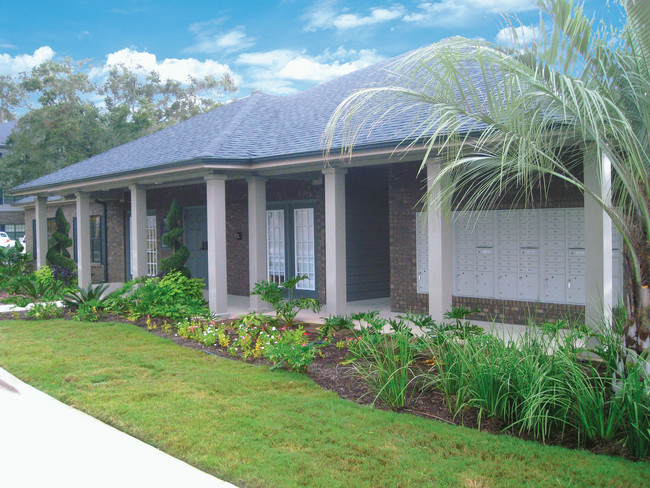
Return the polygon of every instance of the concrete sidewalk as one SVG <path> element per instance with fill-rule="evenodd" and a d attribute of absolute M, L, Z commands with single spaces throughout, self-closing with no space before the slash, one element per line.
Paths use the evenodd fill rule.
<path fill-rule="evenodd" d="M 158 488 L 166 487 L 235 488 L 232 484 L 217 479 L 80 411 L 66 405 L 30 386 L 0 368 L 0 487 L 29 488 L 45 486 L 86 487 L 123 487 L 150 486 Z"/>

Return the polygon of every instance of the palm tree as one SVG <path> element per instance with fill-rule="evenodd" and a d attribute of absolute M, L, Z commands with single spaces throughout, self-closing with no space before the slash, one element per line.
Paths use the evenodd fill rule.
<path fill-rule="evenodd" d="M 624 27 L 618 31 L 597 26 L 570 0 L 539 0 L 541 24 L 533 39 L 516 38 L 523 31 L 510 25 L 517 48 L 504 48 L 476 39 L 451 38 L 412 52 L 397 60 L 385 85 L 359 90 L 348 97 L 333 114 L 326 133 L 330 150 L 340 136 L 342 151 L 352 151 L 357 136 L 396 114 L 412 111 L 414 123 L 411 133 L 401 141 L 406 148 L 424 145 L 423 167 L 428 157 L 443 156 L 445 161 L 433 184 L 439 192 L 427 196 L 434 204 L 450 210 L 455 195 L 464 194 L 463 204 L 475 209 L 495 208 L 507 188 L 517 188 L 519 198 L 531 203 L 533 195 L 559 179 L 597 200 L 624 238 L 626 270 L 632 284 L 626 307 L 628 319 L 624 327 L 628 346 L 640 354 L 650 346 L 650 268 L 647 261 L 650 253 L 650 68 L 650 5 L 643 1 L 621 0 L 628 17 Z M 581 175 L 585 151 L 593 151 L 596 158 L 606 158 L 611 162 L 612 190 L 607 198 L 587 186 Z M 553 22 L 544 25 L 545 17 Z"/>

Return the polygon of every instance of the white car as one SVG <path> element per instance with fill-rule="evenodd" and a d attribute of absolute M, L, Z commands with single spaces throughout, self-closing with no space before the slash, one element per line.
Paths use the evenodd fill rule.
<path fill-rule="evenodd" d="M 12 241 L 5 232 L 0 232 L 0 247 L 7 247 L 11 245 L 12 245 Z"/>

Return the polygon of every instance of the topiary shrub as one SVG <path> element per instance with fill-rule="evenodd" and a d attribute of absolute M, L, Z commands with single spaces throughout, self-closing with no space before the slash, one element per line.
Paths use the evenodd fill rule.
<path fill-rule="evenodd" d="M 70 226 L 65 217 L 61 208 L 58 208 L 55 215 L 55 220 L 56 228 L 49 241 L 49 248 L 46 255 L 47 262 L 54 272 L 55 278 L 66 283 L 67 286 L 72 283 L 76 278 L 74 271 L 76 268 L 76 263 L 71 257 L 67 248 L 72 245 L 72 240 L 69 236 Z"/>
<path fill-rule="evenodd" d="M 181 240 L 183 233 L 183 229 L 181 225 L 181 208 L 177 200 L 173 199 L 169 212 L 165 221 L 168 231 L 162 237 L 162 242 L 171 249 L 172 253 L 169 257 L 160 260 L 160 268 L 163 275 L 175 270 L 179 271 L 185 276 L 190 277 L 190 270 L 184 266 L 189 257 L 189 251 Z"/>

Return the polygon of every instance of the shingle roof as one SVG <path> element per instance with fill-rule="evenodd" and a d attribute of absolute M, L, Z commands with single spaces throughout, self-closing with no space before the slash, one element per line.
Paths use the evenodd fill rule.
<path fill-rule="evenodd" d="M 15 126 L 17 122 L 16 120 L 7 122 L 0 123 L 0 145 L 5 145 L 8 138 Z"/>
<path fill-rule="evenodd" d="M 323 150 L 323 132 L 331 115 L 340 103 L 355 90 L 384 82 L 390 73 L 391 64 L 400 58 L 395 58 L 359 70 L 293 95 L 281 96 L 256 93 L 147 136 L 123 145 L 17 187 L 22 190 L 111 176 L 200 160 L 233 164 L 253 163 L 263 160 L 285 159 L 308 154 L 320 154 Z M 419 113 L 416 107 L 401 113 L 399 117 L 386 121 L 357 140 L 356 147 L 387 145 L 400 141 L 409 135 L 414 117 Z M 340 140 L 333 145 L 340 147 Z"/>

